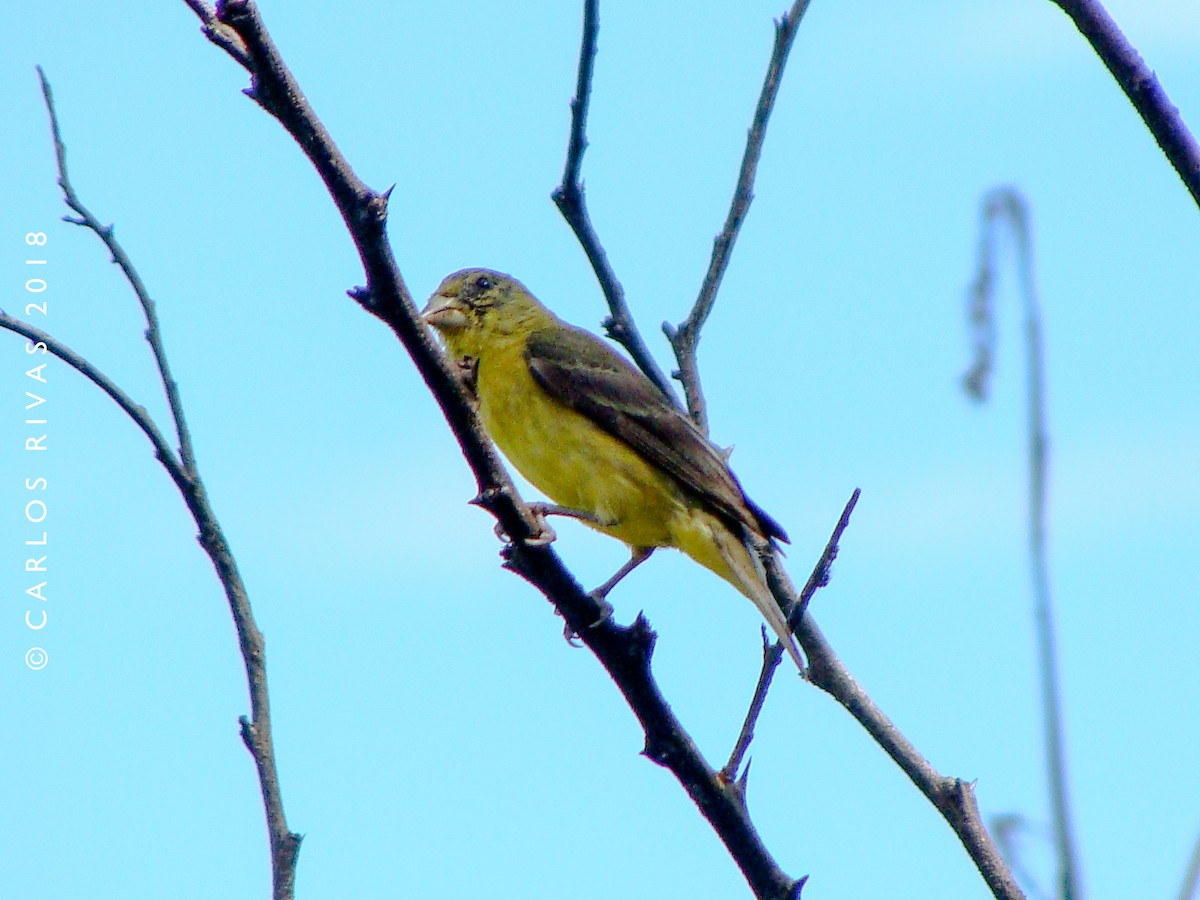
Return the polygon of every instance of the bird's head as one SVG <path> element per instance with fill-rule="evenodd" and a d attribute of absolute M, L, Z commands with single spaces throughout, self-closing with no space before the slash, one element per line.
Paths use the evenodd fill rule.
<path fill-rule="evenodd" d="M 523 335 L 554 321 L 553 314 L 538 302 L 520 282 L 510 276 L 488 269 L 475 268 L 461 270 L 446 277 L 431 297 L 422 313 L 423 321 L 435 328 L 444 338 L 452 354 L 457 357 L 468 356 L 479 359 L 493 342 L 509 337 Z"/>

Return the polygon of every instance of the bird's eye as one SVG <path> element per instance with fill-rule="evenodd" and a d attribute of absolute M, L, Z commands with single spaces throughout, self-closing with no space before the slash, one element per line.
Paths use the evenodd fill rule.
<path fill-rule="evenodd" d="M 493 287 L 493 282 L 489 277 L 481 275 L 475 280 L 475 287 L 482 291 L 488 290 Z"/>

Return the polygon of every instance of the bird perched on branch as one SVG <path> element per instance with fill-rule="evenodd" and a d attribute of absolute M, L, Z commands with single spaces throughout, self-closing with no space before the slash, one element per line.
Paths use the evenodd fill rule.
<path fill-rule="evenodd" d="M 440 333 L 454 359 L 470 364 L 482 423 L 501 451 L 531 483 L 559 505 L 542 511 L 574 516 L 597 530 L 623 541 L 631 549 L 631 560 L 593 593 L 599 600 L 658 547 L 675 547 L 730 583 L 753 602 L 801 668 L 801 659 L 782 611 L 770 591 L 753 542 L 788 541 L 783 528 L 747 497 L 724 456 L 644 375 L 601 339 L 558 318 L 513 277 L 485 269 L 464 269 L 445 278 L 430 299 L 421 317 Z"/>

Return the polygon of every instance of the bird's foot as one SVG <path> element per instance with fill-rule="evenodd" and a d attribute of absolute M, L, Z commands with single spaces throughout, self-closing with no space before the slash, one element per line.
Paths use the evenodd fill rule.
<path fill-rule="evenodd" d="M 537 529 L 536 533 L 525 539 L 525 545 L 535 547 L 548 545 L 556 541 L 557 535 L 555 531 L 546 520 L 546 512 L 539 508 L 543 504 L 530 504 L 530 509 L 533 515 Z M 511 543 L 511 538 L 498 521 L 493 527 L 494 535 L 504 543 Z"/>
<path fill-rule="evenodd" d="M 547 516 L 556 515 L 576 519 L 591 524 L 599 526 L 614 524 L 603 520 L 592 513 L 556 504 L 540 502 L 535 502 L 527 504 L 538 526 L 538 533 L 524 541 L 529 546 L 544 546 L 553 542 L 556 538 L 556 533 L 547 520 Z"/>
<path fill-rule="evenodd" d="M 543 521 L 547 516 L 556 515 L 574 519 L 598 526 L 608 526 L 616 524 L 615 521 L 608 521 L 590 512 L 556 504 L 541 502 L 533 502 L 528 504 L 529 508 L 536 518 Z"/>
<path fill-rule="evenodd" d="M 586 627 L 590 630 L 598 627 L 612 617 L 615 608 L 601 595 L 596 590 L 588 594 L 600 607 L 600 613 L 597 619 Z M 567 623 L 564 627 L 564 638 L 572 647 L 579 647 L 582 645 L 578 642 L 579 634 Z"/>

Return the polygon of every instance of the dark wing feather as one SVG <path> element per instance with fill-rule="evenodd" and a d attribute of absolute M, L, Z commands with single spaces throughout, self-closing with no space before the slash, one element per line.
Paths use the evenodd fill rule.
<path fill-rule="evenodd" d="M 703 435 L 689 418 L 673 408 L 644 375 L 594 335 L 569 325 L 561 324 L 531 333 L 524 352 L 534 380 L 552 397 L 582 414 L 674 478 L 687 491 L 704 501 L 732 524 L 744 524 L 767 537 L 789 540 L 781 526 L 747 497 L 719 451 Z"/>

